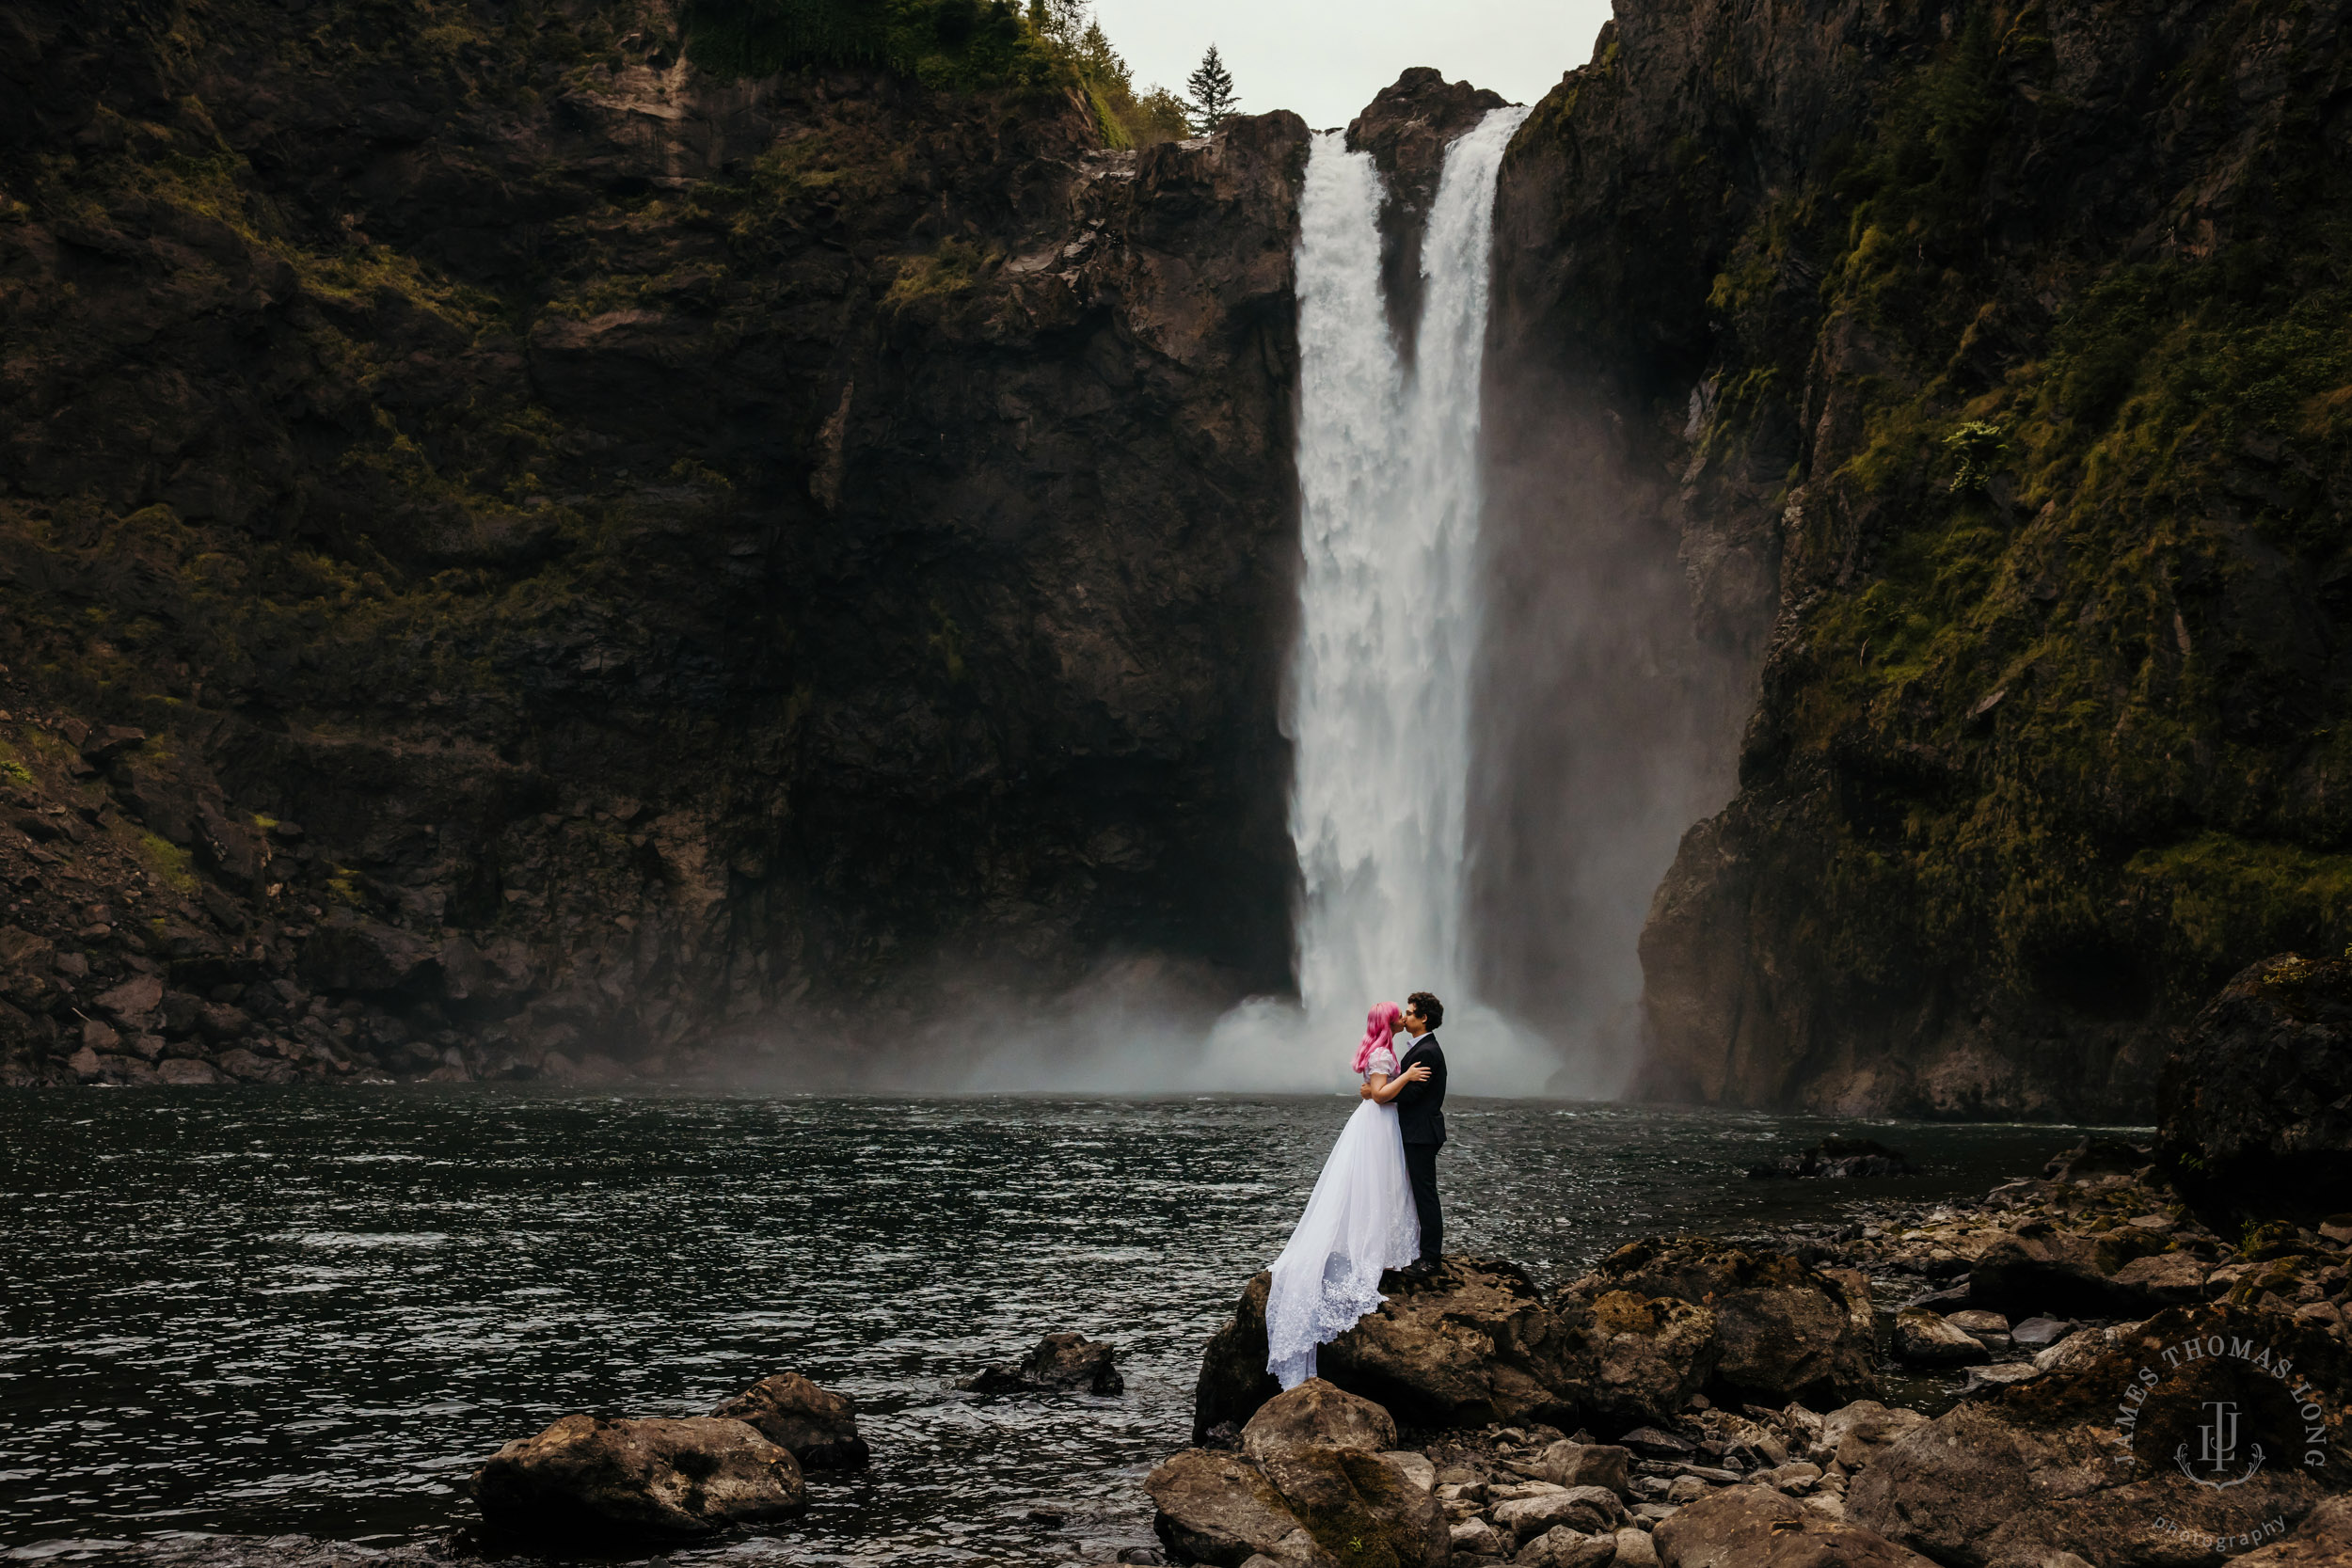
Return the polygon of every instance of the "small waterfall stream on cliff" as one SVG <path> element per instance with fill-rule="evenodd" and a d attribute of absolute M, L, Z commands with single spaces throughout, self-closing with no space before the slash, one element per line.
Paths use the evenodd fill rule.
<path fill-rule="evenodd" d="M 1426 988 L 1447 999 L 1451 1022 L 1470 1022 L 1461 944 L 1470 673 L 1477 643 L 1480 384 L 1489 284 L 1493 195 L 1502 154 L 1526 110 L 1499 108 L 1450 147 L 1421 252 L 1426 283 L 1410 370 L 1395 349 L 1380 286 L 1382 181 L 1369 154 L 1348 151 L 1337 131 L 1315 138 L 1302 197 L 1296 280 L 1301 371 L 1297 451 L 1304 557 L 1299 637 L 1289 698 L 1289 728 L 1296 749 L 1292 826 L 1305 885 L 1298 932 L 1298 974 L 1306 1025 L 1295 1050 L 1252 1063 L 1251 1078 L 1321 1072 L 1370 1002 Z M 1510 1070 L 1510 1088 L 1540 1088 L 1540 1066 L 1530 1060 Z M 1482 1048 L 1484 1092 L 1498 1091 L 1496 1052 Z M 1500 1020 L 1479 1020 L 1483 1048 L 1502 1045 Z"/>

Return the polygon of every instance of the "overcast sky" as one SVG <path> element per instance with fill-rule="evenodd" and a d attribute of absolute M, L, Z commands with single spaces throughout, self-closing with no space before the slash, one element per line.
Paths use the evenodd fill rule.
<path fill-rule="evenodd" d="M 1184 95 L 1184 81 L 1213 40 L 1231 72 L 1245 113 L 1291 108 L 1317 129 L 1344 125 L 1383 87 L 1412 65 L 1435 66 L 1450 80 L 1468 79 L 1514 102 L 1534 103 L 1565 72 L 1588 61 L 1597 30 L 1610 15 L 1609 0 L 1452 0 L 1445 4 L 1394 0 L 1095 0 L 1096 12 L 1111 40 L 1132 66 L 1138 91 L 1156 84 Z"/>

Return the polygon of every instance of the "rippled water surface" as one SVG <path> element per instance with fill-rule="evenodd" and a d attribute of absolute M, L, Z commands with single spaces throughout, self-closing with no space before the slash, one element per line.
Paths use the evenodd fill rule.
<path fill-rule="evenodd" d="M 384 1544 L 437 1537 L 468 1513 L 457 1484 L 497 1445 L 570 1411 L 692 1415 L 766 1373 L 795 1369 L 855 1397 L 877 1460 L 864 1474 L 814 1474 L 812 1513 L 777 1537 L 673 1554 L 672 1560 L 932 1563 L 1099 1561 L 1151 1540 L 1140 1476 L 1186 1439 L 1199 1350 L 1246 1279 L 1276 1253 L 1353 1099 L 1109 1101 L 624 1097 L 454 1086 L 445 1088 L 0 1095 L 0 1556 L 110 1555 L 191 1533 L 303 1535 Z M 1746 1164 L 1853 1123 L 1605 1105 L 1456 1100 L 1441 1167 L 1453 1250 L 1510 1256 L 1558 1280 L 1635 1234 L 1684 1227 L 1733 1231 L 1827 1214 L 1861 1197 L 1966 1196 L 2032 1169 L 2073 1134 L 2053 1127 L 1872 1127 L 1929 1167 L 1921 1177 L 1863 1184 L 1745 1181 Z M 1120 1399 L 983 1400 L 951 1391 L 950 1380 L 1064 1327 L 1116 1342 L 1129 1386 Z M 1058 1528 L 1026 1520 L 1039 1508 L 1067 1515 Z"/>

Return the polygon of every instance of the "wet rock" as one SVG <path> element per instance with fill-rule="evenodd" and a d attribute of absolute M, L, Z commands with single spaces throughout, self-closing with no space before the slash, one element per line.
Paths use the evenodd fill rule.
<path fill-rule="evenodd" d="M 1671 1421 L 1710 1379 L 1720 1353 L 1716 1319 L 1708 1309 L 1671 1298 L 1646 1297 L 1626 1291 L 1607 1291 L 1590 1299 L 1586 1326 L 1591 1371 L 1582 1393 L 1585 1416 L 1606 1427 Z"/>
<path fill-rule="evenodd" d="M 2112 1282 L 2124 1309 L 2136 1315 L 2169 1306 L 2185 1305 L 2203 1298 L 2206 1267 L 2194 1254 L 2171 1251 L 2136 1259 L 2116 1272 Z"/>
<path fill-rule="evenodd" d="M 1263 1462 L 1260 1467 L 1280 1494 L 1289 1510 L 1323 1551 L 1342 1563 L 1394 1564 L 1396 1568 L 1438 1568 L 1452 1553 L 1445 1513 L 1431 1493 L 1413 1484 L 1400 1468 L 1376 1453 L 1348 1448 L 1294 1447 Z"/>
<path fill-rule="evenodd" d="M 1523 1545 L 1512 1561 L 1520 1568 L 1605 1568 L 1616 1556 L 1615 1532 L 1590 1534 L 1564 1525 L 1551 1528 Z"/>
<path fill-rule="evenodd" d="M 1262 1463 L 1305 1447 L 1334 1447 L 1377 1452 L 1397 1449 L 1397 1426 L 1386 1409 L 1318 1377 L 1310 1379 L 1273 1399 L 1256 1412 L 1241 1431 L 1241 1447 L 1248 1457 Z"/>
<path fill-rule="evenodd" d="M 1320 1567 L 1320 1553 L 1275 1487 L 1256 1465 L 1237 1455 L 1194 1449 L 1179 1453 L 1156 1467 L 1145 1480 L 1145 1491 L 1155 1508 L 1154 1531 L 1179 1561 L 1209 1563 L 1220 1568 L 1240 1568 L 1253 1557 L 1263 1556 L 1295 1568 Z"/>
<path fill-rule="evenodd" d="M 805 1485 L 793 1455 L 740 1421 L 712 1418 L 608 1418 L 581 1414 L 564 1417 L 532 1437 L 510 1441 L 475 1474 L 475 1491 L 486 1527 L 501 1534 L 536 1540 L 594 1541 L 618 1536 L 691 1538 L 709 1535 L 731 1527 L 788 1518 L 806 1508 Z"/>
<path fill-rule="evenodd" d="M 1716 1354 L 1704 1391 L 1719 1404 L 1776 1404 L 1794 1400 L 1830 1406 L 1876 1394 L 1867 1283 L 1806 1266 L 1787 1255 L 1755 1253 L 1710 1238 L 1680 1237 L 1635 1242 L 1613 1254 L 1568 1291 L 1590 1297 L 1613 1289 L 1701 1305 L 1714 1317 Z"/>
<path fill-rule="evenodd" d="M 215 1061 L 219 1070 L 241 1082 L 269 1084 L 290 1082 L 294 1075 L 290 1065 L 278 1059 L 264 1057 L 252 1051 L 240 1048 L 223 1052 Z"/>
<path fill-rule="evenodd" d="M 204 1060 L 190 1058 L 169 1058 L 161 1062 L 157 1069 L 160 1081 L 166 1085 L 177 1086 L 212 1086 L 220 1085 L 225 1081 L 219 1071 Z"/>
<path fill-rule="evenodd" d="M 2352 959 L 2308 959 L 2290 954 L 2261 959 L 2239 973 L 2199 1014 L 2159 1076 L 2157 1150 L 2165 1167 L 2191 1203 L 2216 1222 L 2285 1217 L 2307 1223 L 2352 1207 Z"/>
<path fill-rule="evenodd" d="M 825 1389 L 797 1372 L 767 1377 L 712 1409 L 711 1417 L 742 1421 L 791 1453 L 803 1468 L 851 1468 L 866 1465 L 870 1456 L 868 1446 L 857 1431 L 853 1402 L 847 1396 Z"/>
<path fill-rule="evenodd" d="M 1994 1366 L 1978 1366 L 1970 1368 L 1961 1392 L 1963 1398 L 1973 1398 L 2040 1376 L 2041 1370 L 2029 1363 L 2012 1363 Z"/>
<path fill-rule="evenodd" d="M 1989 1352 L 1978 1338 L 1933 1312 L 1912 1307 L 1899 1311 L 1895 1318 L 1893 1346 L 1896 1356 L 1909 1365 L 1931 1367 L 1954 1366 L 1987 1360 Z"/>
<path fill-rule="evenodd" d="M 1377 221 L 1381 236 L 1381 277 L 1393 339 L 1409 359 L 1421 313 L 1422 237 L 1448 146 L 1504 100 L 1466 81 L 1448 84 L 1435 69 L 1417 67 L 1405 71 L 1394 84 L 1383 89 L 1347 129 L 1347 149 L 1369 152 L 1384 177 L 1384 198 Z"/>
<path fill-rule="evenodd" d="M 2137 1331 L 2137 1323 L 2119 1326 L 2106 1326 L 2077 1330 L 2042 1348 L 2033 1355 L 2031 1363 L 2036 1370 L 2046 1371 L 2072 1371 L 2103 1353 L 2123 1334 Z"/>
<path fill-rule="evenodd" d="M 2011 1343 L 2010 1323 L 2007 1317 L 1997 1312 L 1971 1308 L 1946 1313 L 1947 1323 L 1983 1342 L 1995 1338 L 2002 1347 Z"/>
<path fill-rule="evenodd" d="M 1657 1526 L 1651 1536 L 1662 1568 L 1931 1568 L 1928 1559 L 1865 1528 L 1833 1520 L 1819 1511 L 1762 1486 L 1729 1487 L 1691 1504 Z"/>
<path fill-rule="evenodd" d="M 1579 1323 L 1546 1307 L 1531 1278 L 1516 1265 L 1497 1259 L 1448 1257 L 1435 1277 L 1391 1291 L 1381 1307 L 1319 1352 L 1321 1375 L 1384 1406 L 1403 1425 L 1423 1428 L 1573 1422 L 1587 1364 Z M 1464 1346 L 1476 1346 L 1481 1354 L 1465 1355 Z"/>
<path fill-rule="evenodd" d="M 2033 1317 L 2016 1324 L 2010 1332 L 2013 1343 L 2021 1349 L 2038 1350 L 2055 1343 L 2073 1331 L 2073 1324 L 2067 1321 L 2046 1317 Z"/>
<path fill-rule="evenodd" d="M 1875 1401 L 1860 1401 L 1824 1416 L 1818 1447 L 1832 1456 L 1840 1467 L 1850 1472 L 1870 1465 L 1878 1456 L 1913 1431 L 1926 1424 L 1929 1418 L 1917 1411 L 1888 1407 Z"/>
<path fill-rule="evenodd" d="M 2007 1311 L 2045 1309 L 2087 1316 L 2142 1315 L 2159 1305 L 2134 1285 L 2120 1283 L 2115 1275 L 2131 1260 L 2164 1250 L 2164 1241 L 2145 1231 L 2121 1229 L 2098 1236 L 2053 1227 L 2037 1220 L 1989 1244 L 1970 1267 L 1969 1296 L 1972 1307 Z"/>
<path fill-rule="evenodd" d="M 1491 1517 L 1498 1528 L 1508 1532 L 1519 1544 L 1554 1528 L 1565 1527 L 1583 1534 L 1613 1531 L 1626 1516 L 1617 1496 L 1607 1488 L 1588 1485 L 1503 1502 L 1492 1509 Z"/>
<path fill-rule="evenodd" d="M 1581 1305 L 1565 1321 L 1546 1306 L 1523 1269 L 1497 1260 L 1449 1257 L 1434 1278 L 1392 1289 L 1383 1306 L 1319 1352 L 1321 1377 L 1384 1408 L 1401 1423 L 1419 1428 L 1574 1420 L 1589 1367 Z M 1211 1338 L 1196 1390 L 1195 1433 L 1200 1441 L 1222 1422 L 1244 1422 L 1277 1388 L 1263 1371 L 1266 1354 L 1263 1325 L 1266 1275 L 1260 1275 L 1242 1294 L 1236 1315 Z M 1461 1354 L 1465 1345 L 1480 1347 L 1477 1355 Z"/>
<path fill-rule="evenodd" d="M 2285 1317 L 2239 1307 L 2201 1306 L 2168 1309 L 2081 1364 L 1965 1402 L 1886 1449 L 1853 1482 L 1847 1498 L 1850 1518 L 1954 1568 L 2036 1568 L 2058 1551 L 2101 1564 L 2172 1560 L 2182 1536 L 2234 1534 L 2250 1519 L 2299 1520 L 2328 1490 L 2298 1463 L 2267 1464 L 2228 1489 L 2200 1484 L 2180 1471 L 2175 1455 L 2196 1455 L 2207 1401 L 2236 1404 L 2245 1441 L 2299 1455 L 2304 1431 L 2290 1389 L 2306 1378 L 2330 1411 L 2342 1408 L 2352 1369 L 2341 1343 Z M 2129 1451 L 2119 1448 L 2119 1410 L 2131 1410 Z M 2272 1375 L 2280 1359 L 2292 1363 L 2293 1379 Z M 2190 1357 L 2181 1348 L 2193 1341 L 2211 1350 Z"/>
<path fill-rule="evenodd" d="M 1007 1394 L 1055 1391 L 1082 1391 L 1101 1395 L 1116 1395 L 1123 1391 L 1123 1379 L 1116 1367 L 1116 1348 L 1106 1342 L 1088 1340 L 1080 1334 L 1066 1331 L 1048 1334 L 1020 1361 L 996 1364 L 968 1377 L 958 1386 L 968 1391 L 985 1394 Z"/>
<path fill-rule="evenodd" d="M 1629 1495 L 1633 1455 L 1628 1448 L 1615 1445 L 1585 1444 L 1566 1439 L 1548 1446 L 1538 1455 L 1533 1467 L 1541 1479 L 1565 1486 L 1603 1486 L 1620 1497 Z"/>

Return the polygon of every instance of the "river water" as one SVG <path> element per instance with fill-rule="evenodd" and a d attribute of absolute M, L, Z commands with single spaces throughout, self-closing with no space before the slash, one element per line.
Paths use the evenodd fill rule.
<path fill-rule="evenodd" d="M 0 1095 L 0 1558 L 148 1560 L 206 1536 L 297 1535 L 381 1545 L 433 1541 L 468 1517 L 460 1482 L 499 1444 L 571 1411 L 693 1415 L 766 1373 L 795 1369 L 855 1397 L 876 1463 L 855 1476 L 814 1473 L 812 1513 L 777 1535 L 671 1553 L 672 1562 L 1098 1563 L 1152 1541 L 1140 1477 L 1186 1440 L 1199 1351 L 1247 1278 L 1276 1253 L 1353 1098 L 1129 1100 L 798 1098 L 606 1094 L 456 1086 Z M 2047 1126 L 1890 1126 L 1603 1104 L 1456 1099 L 1440 1173 L 1458 1249 L 1518 1259 L 1555 1281 L 1635 1235 L 1685 1227 L 1734 1232 L 1837 1216 L 1858 1199 L 1965 1196 L 2032 1170 L 2074 1133 Z M 1129 1386 L 1121 1398 L 982 1399 L 953 1391 L 951 1380 L 1065 1327 L 1116 1342 Z M 1910 1150 L 1924 1175 L 1872 1184 L 1747 1181 L 1745 1164 L 1830 1132 L 1865 1131 Z"/>

